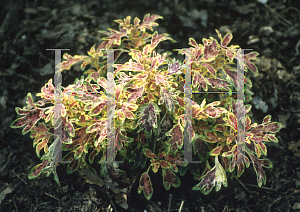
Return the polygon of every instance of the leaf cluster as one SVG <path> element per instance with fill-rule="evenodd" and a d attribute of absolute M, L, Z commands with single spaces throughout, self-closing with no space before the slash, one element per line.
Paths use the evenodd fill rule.
<path fill-rule="evenodd" d="M 153 193 L 153 188 L 149 173 L 151 169 L 155 174 L 161 169 L 163 185 L 168 190 L 171 186 L 180 187 L 180 175 L 184 175 L 189 170 L 200 182 L 192 188 L 207 194 L 215 187 L 218 192 L 222 185 L 227 186 L 226 172 L 236 171 L 238 178 L 252 162 L 256 173 L 259 186 L 266 183 L 266 176 L 262 167 L 271 168 L 272 164 L 269 160 L 260 158 L 267 155 L 266 141 L 278 142 L 275 133 L 281 129 L 281 123 L 271 122 L 271 116 L 266 116 L 261 124 L 252 123 L 248 114 L 251 109 L 251 105 L 245 105 L 245 122 L 244 127 L 245 143 L 239 143 L 237 127 L 238 119 L 237 108 L 240 103 L 235 92 L 239 86 L 236 64 L 238 63 L 243 71 L 250 70 L 257 75 L 257 69 L 252 60 L 257 60 L 258 52 L 242 54 L 238 45 L 228 46 L 233 36 L 229 32 L 223 37 L 216 29 L 220 42 L 213 38 L 203 39 L 201 45 L 192 38 L 189 39 L 190 48 L 176 50 L 187 57 L 185 62 L 172 59 L 168 53 L 159 54 L 156 50 L 159 43 L 166 40 L 175 41 L 166 34 L 159 34 L 151 28 L 158 25 L 156 21 L 162 16 L 146 14 L 142 21 L 136 17 L 132 25 L 130 16 L 122 20 L 115 20 L 119 25 L 119 30 L 100 31 L 107 36 L 97 48 L 93 46 L 87 55 L 74 55 L 64 54 L 64 60 L 60 65 L 58 76 L 63 70 L 67 70 L 77 63 L 81 63 L 81 67 L 85 72 L 81 79 L 76 79 L 74 83 L 65 87 L 58 84 L 55 88 L 51 78 L 40 91 L 41 100 L 34 103 L 30 92 L 27 96 L 27 105 L 22 109 L 16 107 L 16 112 L 22 116 L 12 123 L 13 128 L 23 127 L 23 134 L 30 132 L 36 152 L 42 163 L 32 168 L 29 174 L 30 179 L 38 177 L 41 173 L 54 174 L 54 178 L 59 185 L 56 166 L 63 161 L 67 163 L 67 174 L 88 168 L 96 167 L 95 160 L 100 164 L 100 177 L 108 173 L 113 179 L 125 172 L 115 166 L 109 165 L 115 162 L 109 159 L 109 149 L 113 149 L 112 156 L 120 161 L 129 163 L 132 170 L 139 170 L 143 172 L 140 177 L 138 193 L 143 192 L 146 199 L 150 199 Z M 251 101 L 251 81 L 245 77 L 245 102 Z M 187 148 L 183 146 L 191 146 L 192 160 L 200 162 L 191 166 L 186 158 Z M 186 83 L 190 70 L 191 86 Z M 186 92 L 190 90 L 193 94 L 190 100 Z"/>

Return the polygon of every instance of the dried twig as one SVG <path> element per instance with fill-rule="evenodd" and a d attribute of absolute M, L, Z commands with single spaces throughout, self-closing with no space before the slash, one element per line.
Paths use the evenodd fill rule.
<path fill-rule="evenodd" d="M 280 200 L 287 197 L 291 196 L 292 195 L 288 195 L 286 196 L 278 197 L 277 199 L 272 202 L 273 203 L 269 205 L 268 208 L 268 212 L 272 211 L 270 210 L 273 205 L 274 204 Z"/>
<path fill-rule="evenodd" d="M 172 195 L 173 194 L 169 194 L 169 199 L 168 212 L 170 212 L 171 205 Z"/>
<path fill-rule="evenodd" d="M 184 201 L 182 200 L 179 210 L 179 212 L 181 212 L 181 211 L 183 207 Z"/>
<path fill-rule="evenodd" d="M 250 193 L 247 187 L 235 176 L 234 177 L 240 184 L 248 193 Z"/>
<path fill-rule="evenodd" d="M 3 167 L 1 168 L 0 172 L 3 172 L 7 165 L 10 161 L 10 158 L 13 154 L 13 152 L 11 152 L 8 157 L 7 161 Z"/>
<path fill-rule="evenodd" d="M 44 192 L 44 194 L 45 194 L 50 197 L 51 197 L 56 200 L 60 202 L 60 200 L 52 195 L 47 193 L 48 192 Z"/>
<path fill-rule="evenodd" d="M 26 186 L 28 186 L 27 182 L 22 179 L 19 175 L 14 172 L 14 169 L 12 169 L 12 173 L 17 177 L 23 182 L 24 182 Z"/>
<path fill-rule="evenodd" d="M 12 198 L 16 211 L 18 212 L 18 208 L 15 202 L 14 198 Z"/>
<path fill-rule="evenodd" d="M 271 8 L 266 4 L 263 4 L 266 8 L 270 10 L 270 11 L 274 16 L 277 20 L 278 18 L 280 22 L 280 19 L 282 24 L 283 24 L 287 27 L 293 26 L 292 25 L 292 23 L 284 18 L 279 14 L 277 13 Z"/>
<path fill-rule="evenodd" d="M 111 198 L 110 197 L 110 202 L 113 207 L 115 212 L 119 212 L 116 210 L 116 208 Z"/>
<path fill-rule="evenodd" d="M 277 192 L 277 190 L 262 186 L 260 187 L 256 185 L 250 184 L 246 184 L 245 182 L 245 185 L 253 187 L 262 189 L 272 191 Z"/>

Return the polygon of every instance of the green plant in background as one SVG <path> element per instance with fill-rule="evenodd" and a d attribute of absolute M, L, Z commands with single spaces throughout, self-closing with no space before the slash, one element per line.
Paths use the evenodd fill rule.
<path fill-rule="evenodd" d="M 62 128 L 61 148 L 63 152 L 63 161 L 67 161 L 67 174 L 87 168 L 93 170 L 97 161 L 100 165 L 100 177 L 109 174 L 114 180 L 123 174 L 122 165 L 130 164 L 132 173 L 143 172 L 140 176 L 138 192 L 143 192 L 146 199 L 150 199 L 153 193 L 153 189 L 149 173 L 151 169 L 155 174 L 161 169 L 163 185 L 168 190 L 171 186 L 180 187 L 180 176 L 184 175 L 188 169 L 200 182 L 192 188 L 207 194 L 215 187 L 219 191 L 222 184 L 227 187 L 227 178 L 226 173 L 236 171 L 237 177 L 241 176 L 245 168 L 252 163 L 257 175 L 258 186 L 266 183 L 266 177 L 263 167 L 270 168 L 273 164 L 267 159 L 263 159 L 262 155 L 267 155 L 266 142 L 278 142 L 275 133 L 281 129 L 281 123 L 271 122 L 271 115 L 266 116 L 261 124 L 252 123 L 248 114 L 251 109 L 250 105 L 245 105 L 245 154 L 241 154 L 237 149 L 236 94 L 231 93 L 224 95 L 201 93 L 192 95 L 191 111 L 192 125 L 185 124 L 185 104 L 184 100 L 185 68 L 182 62 L 171 58 L 169 53 L 158 53 L 156 49 L 159 43 L 165 40 L 175 41 L 166 34 L 159 34 L 151 28 L 158 25 L 155 21 L 162 16 L 146 14 L 142 22 L 139 18 L 135 18 L 132 25 L 130 16 L 122 20 L 115 20 L 119 25 L 119 30 L 110 29 L 101 32 L 107 35 L 96 49 L 94 45 L 86 56 L 64 54 L 59 71 L 68 70 L 76 63 L 81 62 L 81 67 L 85 72 L 81 79 L 76 79 L 74 83 L 66 87 L 60 86 L 56 91 L 51 78 L 37 95 L 42 99 L 34 103 L 31 94 L 27 94 L 27 105 L 22 109 L 16 107 L 16 112 L 21 116 L 10 125 L 14 128 L 23 127 L 23 134 L 30 132 L 36 152 L 42 163 L 32 168 L 29 174 L 30 179 L 38 177 L 41 173 L 54 174 L 54 179 L 60 184 L 56 173 L 57 157 L 57 141 L 54 141 L 54 125 Z M 236 45 L 228 46 L 232 38 L 232 34 L 228 33 L 223 37 L 217 30 L 220 42 L 213 38 L 203 40 L 203 44 L 199 44 L 191 37 L 189 41 L 190 48 L 176 50 L 191 59 L 192 91 L 212 91 L 221 92 L 236 91 L 237 83 L 237 73 L 235 59 L 240 48 Z M 108 54 L 105 50 L 114 49 L 115 68 L 114 75 L 115 86 L 114 123 L 115 132 L 114 147 L 116 160 L 125 162 L 118 167 L 107 161 L 107 119 L 109 101 L 106 93 L 109 88 L 107 69 Z M 189 164 L 184 156 L 184 127 L 188 133 L 189 140 L 192 146 L 192 157 L 194 161 L 201 161 L 201 163 Z M 257 75 L 257 68 L 250 60 L 257 60 L 258 53 L 253 52 L 243 55 L 245 72 L 248 68 Z M 245 77 L 245 102 L 251 101 L 251 81 Z M 58 91 L 61 97 L 59 104 L 55 104 L 55 95 Z M 242 157 L 244 162 L 236 163 L 238 157 Z"/>

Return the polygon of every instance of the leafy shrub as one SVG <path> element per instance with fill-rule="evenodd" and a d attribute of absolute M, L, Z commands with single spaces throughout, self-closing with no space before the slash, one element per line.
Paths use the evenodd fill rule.
<path fill-rule="evenodd" d="M 54 179 L 60 185 L 55 166 L 60 162 L 59 149 L 63 150 L 63 161 L 67 161 L 67 174 L 86 168 L 93 170 L 95 158 L 100 165 L 100 177 L 108 173 L 116 178 L 123 173 L 113 161 L 108 161 L 109 137 L 113 140 L 113 158 L 131 165 L 132 171 L 141 171 L 138 192 L 143 194 L 149 200 L 154 192 L 149 174 L 150 168 L 156 174 L 161 167 L 163 184 L 167 191 L 172 186 L 177 187 L 181 185 L 179 175 L 184 175 L 188 169 L 200 182 L 192 188 L 207 194 L 215 187 L 218 192 L 222 184 L 227 187 L 227 178 L 226 173 L 236 171 L 237 177 L 241 176 L 245 168 L 252 163 L 257 175 L 258 186 L 266 183 L 266 177 L 263 167 L 270 168 L 273 164 L 267 159 L 262 159 L 262 155 L 267 155 L 266 141 L 278 142 L 275 133 L 281 129 L 281 123 L 271 122 L 271 115 L 266 116 L 261 124 L 252 123 L 249 114 L 251 106 L 245 104 L 245 142 L 240 150 L 237 139 L 237 93 L 237 72 L 235 60 L 239 62 L 244 71 L 250 70 L 257 75 L 257 69 L 251 60 L 257 60 L 258 52 L 252 52 L 239 57 L 239 46 L 235 45 L 228 46 L 232 38 L 232 34 L 228 33 L 223 37 L 216 29 L 220 42 L 213 38 L 202 40 L 204 44 L 198 44 L 193 38 L 189 39 L 190 48 L 177 50 L 180 54 L 185 55 L 189 61 L 185 61 L 191 68 L 191 90 L 199 92 L 192 95 L 189 107 L 185 107 L 188 96 L 185 81 L 188 68 L 183 62 L 172 58 L 167 52 L 161 54 L 155 51 L 160 42 L 167 40 L 174 41 L 168 34 L 159 34 L 151 28 L 158 25 L 155 21 L 162 16 L 146 14 L 142 22 L 136 17 L 131 25 L 129 16 L 123 20 L 115 20 L 119 25 L 119 30 L 109 29 L 103 32 L 106 36 L 98 47 L 92 46 L 87 56 L 63 54 L 64 61 L 60 65 L 59 74 L 64 70 L 68 70 L 76 63 L 80 63 L 84 74 L 81 79 L 76 79 L 74 83 L 65 87 L 59 84 L 55 89 L 51 78 L 38 95 L 41 99 L 34 103 L 30 92 L 27 96 L 27 105 L 22 109 L 17 107 L 16 112 L 22 116 L 12 123 L 12 128 L 23 127 L 23 134 L 30 132 L 37 155 L 42 162 L 30 170 L 29 179 L 38 177 L 41 173 L 54 174 Z M 245 77 L 245 102 L 251 101 L 251 81 Z M 202 163 L 187 163 L 184 145 L 192 147 L 192 159 Z M 115 62 L 114 76 L 108 70 L 110 64 L 109 59 L 112 49 Z M 61 129 L 61 136 L 55 137 L 56 129 Z M 223 95 L 207 91 L 224 92 Z M 186 116 L 189 112 L 191 121 Z M 108 96 L 114 90 L 114 95 Z M 186 137 L 188 142 L 184 143 Z M 112 78 L 115 83 L 111 83 Z"/>

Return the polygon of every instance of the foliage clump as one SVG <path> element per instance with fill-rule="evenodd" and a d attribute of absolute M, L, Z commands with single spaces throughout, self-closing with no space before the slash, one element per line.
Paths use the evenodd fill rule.
<path fill-rule="evenodd" d="M 150 199 L 153 193 L 153 189 L 149 171 L 156 173 L 161 169 L 163 185 L 168 190 L 171 186 L 180 187 L 180 178 L 189 170 L 200 182 L 192 188 L 207 194 L 215 187 L 218 192 L 222 185 L 227 186 L 227 174 L 235 171 L 238 177 L 242 175 L 245 168 L 252 164 L 256 173 L 259 186 L 266 183 L 266 176 L 263 167 L 270 168 L 272 163 L 263 157 L 267 155 L 266 142 L 278 142 L 275 133 L 281 129 L 281 123 L 271 122 L 270 114 L 264 118 L 262 124 L 252 123 L 249 114 L 251 106 L 245 104 L 245 142 L 243 146 L 243 152 L 238 149 L 237 132 L 237 95 L 233 92 L 237 90 L 237 77 L 236 60 L 244 71 L 250 70 L 257 75 L 257 69 L 251 60 L 257 60 L 258 52 L 252 52 L 239 57 L 240 46 L 228 45 L 232 39 L 232 34 L 228 33 L 223 37 L 216 29 L 220 42 L 213 38 L 203 39 L 201 45 L 192 38 L 189 39 L 190 48 L 176 50 L 190 60 L 185 62 L 171 58 L 170 53 L 158 53 L 156 49 L 160 42 L 167 40 L 174 41 L 168 34 L 159 34 L 151 28 L 158 25 L 156 21 L 162 16 L 147 14 L 142 20 L 135 18 L 132 25 L 130 15 L 123 20 L 115 20 L 119 25 L 119 30 L 110 29 L 101 32 L 107 36 L 98 47 L 92 46 L 87 56 L 63 54 L 64 61 L 60 65 L 59 74 L 64 70 L 68 70 L 76 63 L 80 63 L 84 74 L 81 79 L 76 79 L 74 83 L 65 87 L 59 84 L 55 89 L 51 78 L 38 95 L 41 99 L 34 103 L 30 92 L 27 96 L 27 105 L 22 108 L 16 108 L 16 112 L 22 116 L 13 122 L 11 127 L 23 127 L 23 134 L 30 132 L 37 155 L 42 162 L 30 170 L 29 179 L 38 177 L 41 173 L 54 174 L 54 179 L 60 184 L 55 168 L 59 162 L 59 146 L 63 152 L 62 161 L 67 161 L 67 174 L 84 169 L 94 170 L 97 164 L 100 168 L 100 177 L 109 174 L 116 178 L 122 174 L 121 168 L 107 161 L 109 132 L 113 129 L 114 139 L 114 158 L 131 166 L 131 172 L 141 172 L 138 191 L 144 193 L 145 198 Z M 191 68 L 191 89 L 193 93 L 190 103 L 191 124 L 186 119 L 185 81 L 187 65 Z M 188 163 L 185 156 L 184 145 L 192 145 L 192 159 L 202 163 Z M 251 81 L 245 77 L 245 103 L 251 101 Z M 113 76 L 108 73 L 109 50 L 114 50 L 114 72 Z M 108 96 L 110 89 L 114 90 L 113 103 Z M 57 128 L 61 129 L 61 136 L 57 138 L 54 135 Z M 109 124 L 109 116 L 113 115 L 113 128 Z M 183 142 L 187 134 L 188 142 Z M 224 92 L 223 96 L 216 92 Z M 111 83 L 110 78 L 116 83 Z M 238 158 L 242 159 L 237 164 Z M 217 93 L 206 93 L 212 91 Z"/>

